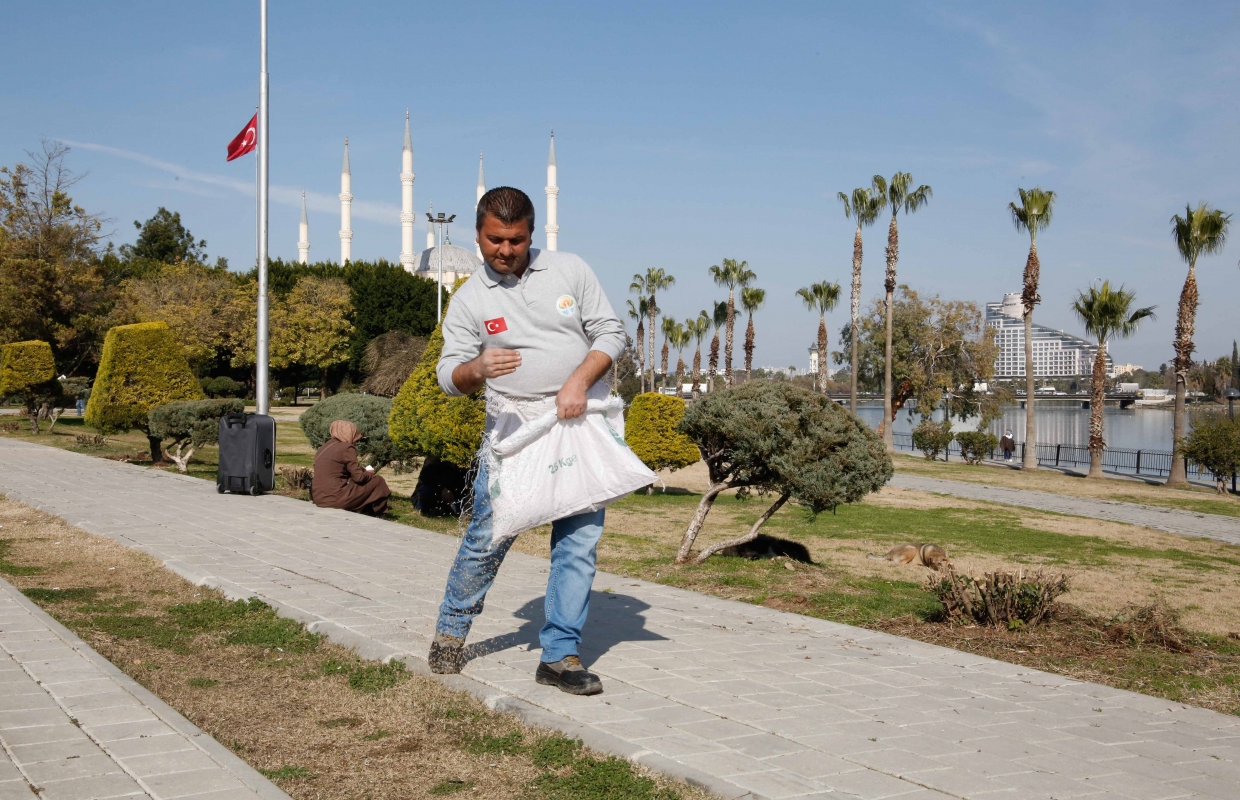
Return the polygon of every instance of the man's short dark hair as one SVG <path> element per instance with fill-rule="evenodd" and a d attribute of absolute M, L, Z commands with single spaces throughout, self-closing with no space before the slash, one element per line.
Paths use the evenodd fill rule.
<path fill-rule="evenodd" d="M 512 187 L 502 186 L 487 191 L 479 201 L 477 206 L 476 229 L 480 230 L 487 214 L 508 225 L 513 224 L 520 220 L 527 221 L 531 235 L 535 226 L 535 208 L 529 197 L 522 191 Z"/>

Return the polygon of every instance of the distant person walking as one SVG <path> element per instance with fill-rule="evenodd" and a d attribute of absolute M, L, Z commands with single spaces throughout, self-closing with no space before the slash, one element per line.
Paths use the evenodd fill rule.
<path fill-rule="evenodd" d="M 1003 453 L 1006 462 L 1011 462 L 1016 446 L 1011 430 L 1006 430 L 1003 436 L 1000 440 L 999 446 Z"/>
<path fill-rule="evenodd" d="M 316 506 L 364 513 L 379 517 L 387 511 L 390 489 L 383 478 L 374 474 L 374 467 L 361 468 L 355 444 L 363 438 L 356 425 L 349 420 L 336 420 L 329 426 L 330 437 L 315 454 L 311 497 Z"/>
<path fill-rule="evenodd" d="M 513 415 L 506 409 L 556 410 L 560 419 L 573 419 L 585 414 L 588 398 L 605 399 L 608 390 L 599 382 L 625 347 L 624 330 L 590 267 L 575 254 L 530 248 L 536 212 L 528 196 L 515 188 L 499 187 L 484 194 L 477 205 L 477 239 L 485 264 L 456 292 L 443 322 L 444 347 L 436 372 L 442 391 L 455 397 L 487 388 L 487 433 L 504 430 Z M 596 546 L 603 530 L 604 508 L 557 519 L 552 526 L 549 576 L 545 600 L 545 622 L 539 633 L 542 652 L 534 680 L 572 694 L 587 695 L 602 692 L 601 680 L 582 666 L 578 654 L 596 567 Z M 483 459 L 474 482 L 472 516 L 449 574 L 428 661 L 435 673 L 458 673 L 464 664 L 464 642 L 514 537 L 495 542 L 488 466 Z"/>

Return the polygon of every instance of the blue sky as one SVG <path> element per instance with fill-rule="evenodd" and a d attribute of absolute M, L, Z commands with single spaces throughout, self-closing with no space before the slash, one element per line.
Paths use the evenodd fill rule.
<path fill-rule="evenodd" d="M 1154 366 L 1171 358 L 1175 306 L 1185 269 L 1170 240 L 1169 218 L 1191 200 L 1240 211 L 1240 182 L 1234 153 L 1240 130 L 1237 96 L 1239 5 L 1196 2 L 1191 15 L 1167 3 L 623 3 L 326 3 L 271 0 L 271 255 L 295 259 L 300 190 L 310 194 L 311 258 L 337 258 L 339 169 L 344 138 L 351 140 L 356 258 L 398 257 L 400 145 L 405 108 L 412 115 L 418 214 L 428 203 L 467 220 L 473 205 L 478 153 L 485 150 L 488 185 L 511 184 L 529 191 L 542 215 L 548 131 L 556 130 L 560 179 L 560 247 L 586 257 L 621 310 L 632 273 L 657 265 L 678 277 L 660 305 L 676 317 L 694 316 L 720 295 L 706 273 L 725 256 L 749 260 L 769 298 L 757 315 L 757 365 L 804 365 L 816 322 L 794 296 L 796 288 L 824 278 L 848 284 L 853 233 L 835 194 L 903 169 L 935 189 L 930 206 L 901 223 L 900 279 L 920 290 L 984 303 L 1018 287 L 1029 240 L 1013 229 L 1006 209 L 1018 186 L 1042 185 L 1060 193 L 1054 223 L 1039 239 L 1044 281 L 1036 321 L 1080 334 L 1068 305 L 1096 276 L 1127 283 L 1160 317 L 1111 351 L 1117 360 Z M 224 163 L 225 145 L 249 118 L 257 101 L 257 1 L 204 3 L 26 3 L 7 8 L 0 123 L 0 163 L 14 164 L 44 136 L 73 143 L 71 166 L 90 173 L 76 189 L 76 201 L 113 219 L 114 242 L 133 241 L 133 223 L 163 205 L 178 211 L 210 252 L 246 269 L 253 261 L 253 159 Z M 1240 333 L 1234 308 L 1240 241 L 1199 263 L 1198 357 L 1223 356 Z M 864 287 L 867 302 L 881 291 L 885 228 L 867 229 Z M 830 319 L 832 344 L 848 313 L 844 301 Z M 453 228 L 459 245 L 473 241 L 469 223 Z"/>

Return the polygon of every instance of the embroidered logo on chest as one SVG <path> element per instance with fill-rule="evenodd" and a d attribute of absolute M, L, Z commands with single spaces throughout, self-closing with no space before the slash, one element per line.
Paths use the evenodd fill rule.
<path fill-rule="evenodd" d="M 568 295 L 562 295 L 557 301 L 556 306 L 559 313 L 563 316 L 567 317 L 573 315 L 577 308 L 576 303 L 573 297 Z"/>
<path fill-rule="evenodd" d="M 500 317 L 484 321 L 485 329 L 489 335 L 495 335 L 508 330 L 504 317 Z"/>

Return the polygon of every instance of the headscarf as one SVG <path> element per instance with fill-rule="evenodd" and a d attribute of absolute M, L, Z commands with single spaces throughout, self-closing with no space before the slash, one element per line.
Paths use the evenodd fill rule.
<path fill-rule="evenodd" d="M 354 423 L 348 420 L 336 420 L 331 423 L 329 430 L 331 438 L 335 439 L 347 444 L 354 444 L 362 438 L 362 434 Z"/>

